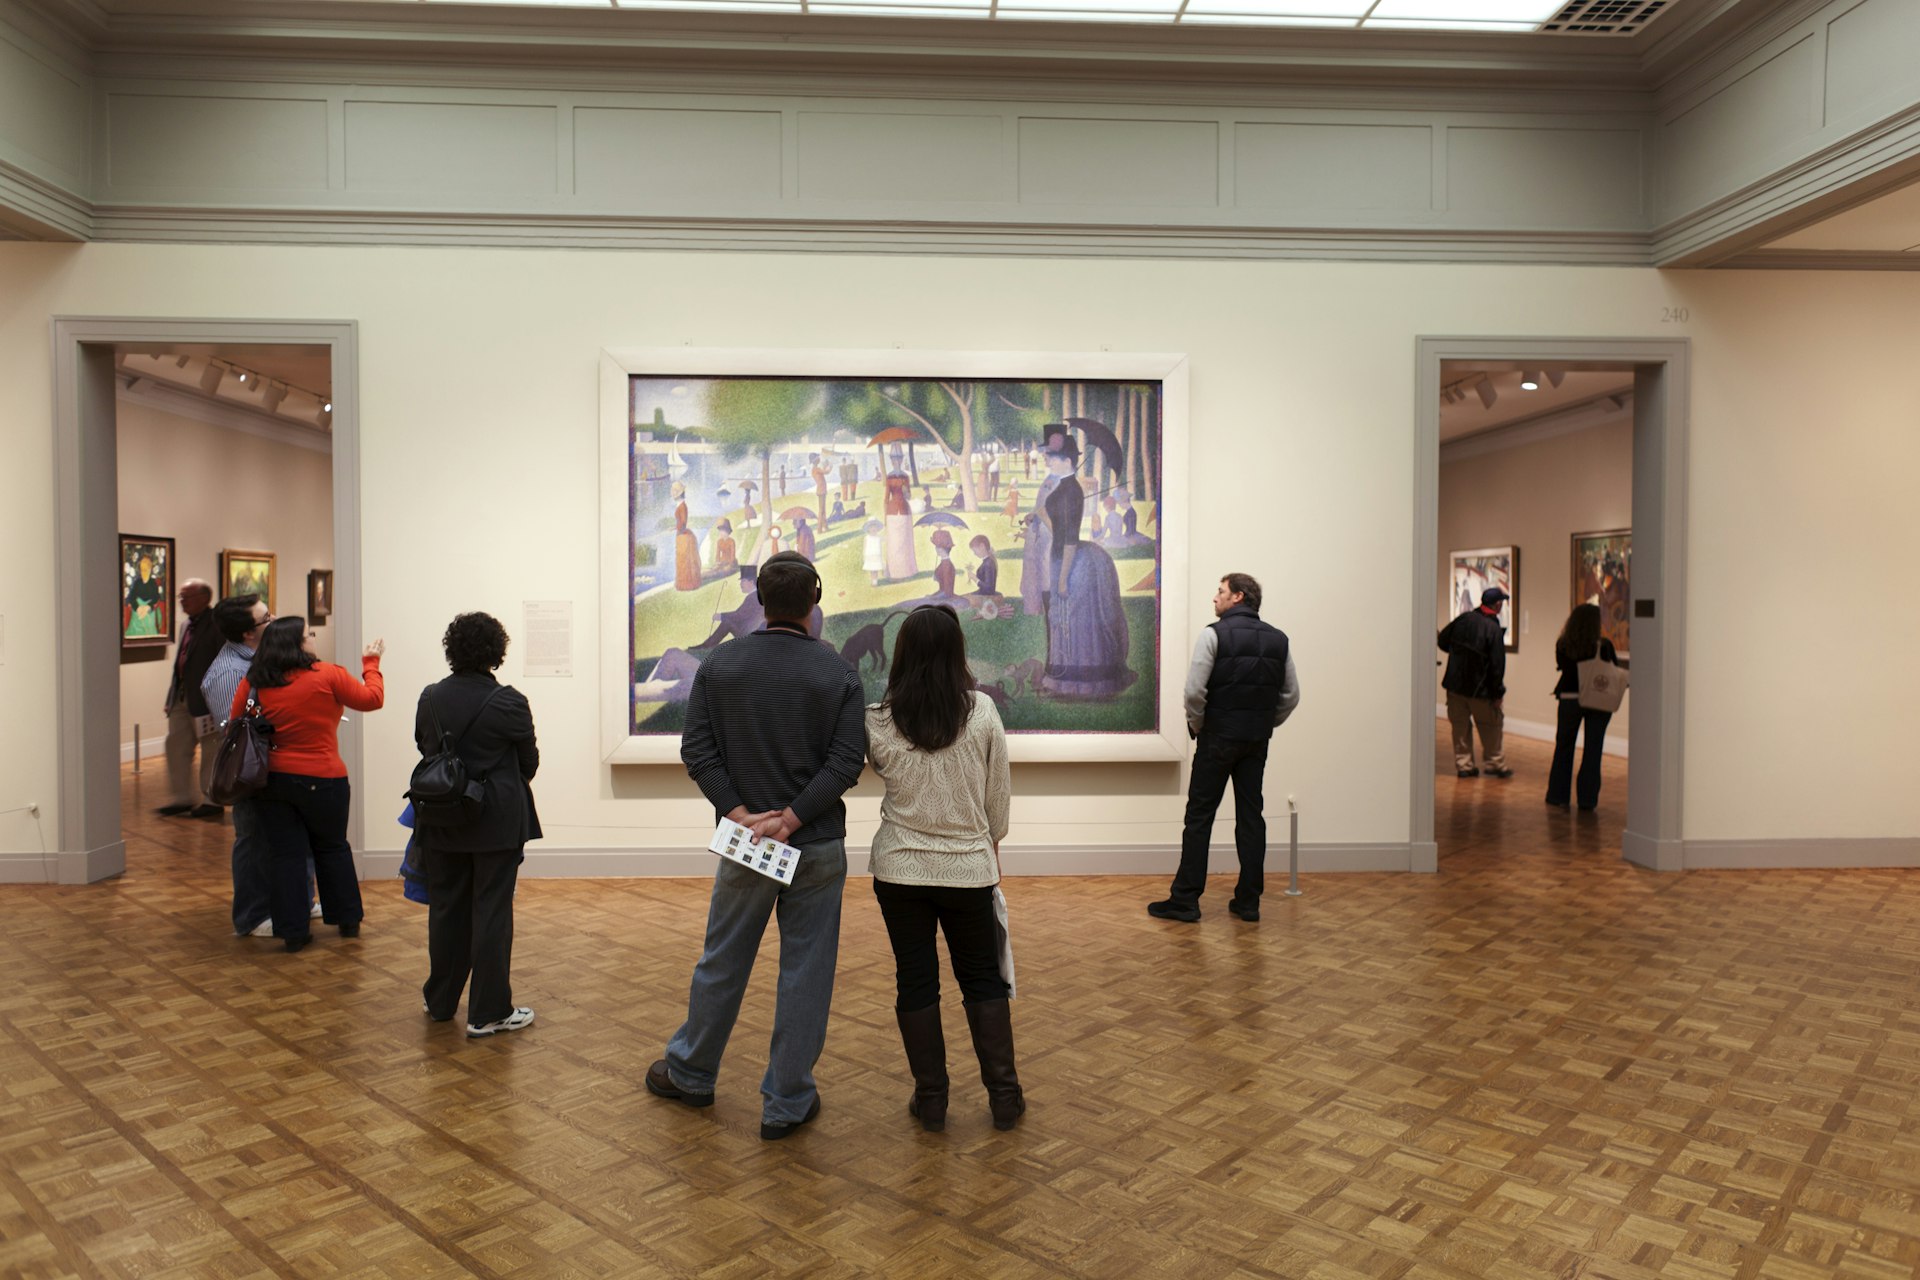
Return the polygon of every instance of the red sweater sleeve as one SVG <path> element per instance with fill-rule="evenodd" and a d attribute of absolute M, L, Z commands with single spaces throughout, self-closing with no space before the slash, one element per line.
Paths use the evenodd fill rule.
<path fill-rule="evenodd" d="M 244 709 L 250 692 L 250 685 L 244 676 L 236 688 L 234 699 L 229 710 L 228 720 L 232 720 L 239 717 Z"/>
<path fill-rule="evenodd" d="M 363 655 L 362 680 L 355 680 L 344 667 L 334 666 L 333 691 L 338 703 L 350 709 L 366 712 L 380 709 L 384 703 L 384 682 L 379 667 L 379 657 L 375 655 Z"/>

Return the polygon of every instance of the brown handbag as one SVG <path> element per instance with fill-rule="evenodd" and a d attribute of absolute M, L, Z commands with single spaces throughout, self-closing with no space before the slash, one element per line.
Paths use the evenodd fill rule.
<path fill-rule="evenodd" d="M 270 765 L 272 729 L 250 692 L 245 708 L 228 723 L 215 757 L 206 794 L 211 803 L 228 805 L 257 793 L 266 786 Z"/>

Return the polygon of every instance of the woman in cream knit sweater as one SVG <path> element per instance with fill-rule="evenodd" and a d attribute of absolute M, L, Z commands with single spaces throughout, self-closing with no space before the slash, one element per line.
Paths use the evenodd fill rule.
<path fill-rule="evenodd" d="M 897 960 L 897 1017 L 915 1087 L 909 1110 L 928 1132 L 944 1129 L 949 1087 L 940 1011 L 936 928 L 944 932 L 996 1129 L 1011 1129 L 1026 1108 L 1014 1064 L 1007 984 L 1001 976 L 992 891 L 999 880 L 998 845 L 1008 827 L 1010 780 L 1004 728 L 990 699 L 975 690 L 967 665 L 964 633 L 953 609 L 930 604 L 908 614 L 896 644 L 886 698 L 866 711 L 869 762 L 887 785 L 871 860 L 875 891 Z"/>

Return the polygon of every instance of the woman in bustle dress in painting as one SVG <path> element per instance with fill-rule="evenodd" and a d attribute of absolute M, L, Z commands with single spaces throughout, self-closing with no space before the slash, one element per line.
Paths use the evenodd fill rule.
<path fill-rule="evenodd" d="M 1044 452 L 1050 474 L 1035 509 L 1047 531 L 1045 608 L 1048 640 L 1046 667 L 1041 690 L 1058 697 L 1094 699 L 1112 698 L 1133 684 L 1138 675 L 1127 667 L 1128 631 L 1115 565 L 1105 550 L 1082 540 L 1086 496 L 1075 473 L 1079 460 L 1079 448 L 1065 426 L 1048 425 Z"/>
<path fill-rule="evenodd" d="M 902 581 L 913 577 L 917 572 L 910 494 L 910 482 L 906 475 L 896 470 L 887 475 L 884 486 L 883 512 L 885 529 L 886 563 L 886 577 L 892 581 Z"/>
<path fill-rule="evenodd" d="M 689 512 L 684 484 L 674 483 L 670 493 L 676 503 L 674 511 L 675 533 L 675 586 L 678 591 L 693 591 L 701 586 L 701 570 L 698 540 L 689 527 Z"/>

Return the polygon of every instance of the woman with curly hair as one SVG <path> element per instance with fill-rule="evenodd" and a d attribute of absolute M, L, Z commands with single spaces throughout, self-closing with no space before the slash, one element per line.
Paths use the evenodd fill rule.
<path fill-rule="evenodd" d="M 529 784 L 539 764 L 533 719 L 525 695 L 496 681 L 492 673 L 503 663 L 509 640 L 503 626 L 489 614 L 475 612 L 456 615 L 442 638 L 451 675 L 422 691 L 416 716 L 416 745 L 424 759 L 441 752 L 443 737 L 462 761 L 469 781 L 480 783 L 480 803 L 445 823 L 422 822 L 416 807 L 416 830 L 428 882 L 430 972 L 423 989 L 423 1010 L 435 1021 L 450 1021 L 469 982 L 467 1034 L 475 1038 L 523 1028 L 534 1020 L 534 1010 L 514 1005 L 509 975 L 513 933 L 512 902 L 525 843 L 542 835 Z"/>

